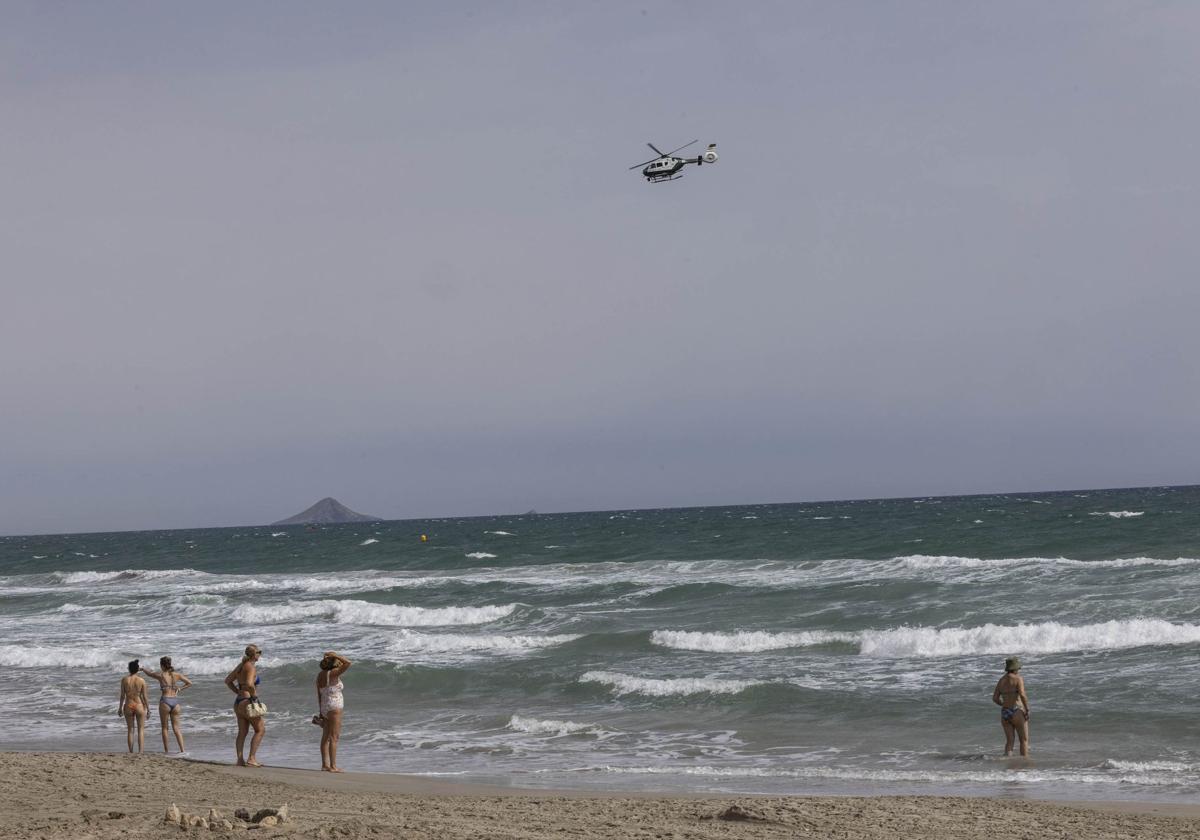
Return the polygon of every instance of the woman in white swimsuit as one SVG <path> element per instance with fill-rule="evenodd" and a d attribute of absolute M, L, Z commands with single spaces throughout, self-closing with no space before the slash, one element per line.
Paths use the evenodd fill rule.
<path fill-rule="evenodd" d="M 352 664 L 349 660 L 333 651 L 324 652 L 320 665 L 321 670 L 316 679 L 319 713 L 314 722 L 319 722 L 322 728 L 321 748 L 322 770 L 330 772 L 342 772 L 336 762 L 338 741 L 340 737 L 344 704 L 343 687 L 340 677 Z"/>

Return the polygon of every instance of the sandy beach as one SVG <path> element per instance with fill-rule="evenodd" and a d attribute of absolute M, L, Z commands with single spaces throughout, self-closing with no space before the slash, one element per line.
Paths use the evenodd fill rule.
<path fill-rule="evenodd" d="M 601 795 L 566 791 L 534 791 L 460 784 L 398 775 L 351 773 L 340 775 L 281 768 L 251 770 L 161 757 L 94 753 L 1 753 L 0 758 L 0 836 L 8 838 L 153 838 L 200 832 L 319 838 L 664 838 L 766 838 L 808 836 L 826 838 L 966 838 L 1000 834 L 1015 838 L 1200 838 L 1200 807 L 1133 803 L 1055 803 L 1021 800 L 938 797 L 831 797 L 661 796 L 650 793 Z M 287 803 L 287 820 L 272 826 L 235 819 L 234 812 L 278 808 Z M 208 818 L 217 810 L 216 826 L 182 827 L 163 818 L 174 803 L 183 814 Z"/>

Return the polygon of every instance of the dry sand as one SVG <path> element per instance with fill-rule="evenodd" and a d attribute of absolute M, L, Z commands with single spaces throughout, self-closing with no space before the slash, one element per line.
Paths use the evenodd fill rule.
<path fill-rule="evenodd" d="M 608 795 L 574 792 L 541 792 L 446 783 L 411 777 L 376 774 L 335 774 L 275 768 L 245 769 L 147 755 L 55 753 L 0 753 L 0 838 L 61 840 L 68 838 L 148 838 L 231 834 L 249 838 L 283 836 L 299 838 L 764 838 L 886 838 L 890 840 L 977 838 L 1012 840 L 1054 838 L 1200 838 L 1200 807 L 1135 804 L 1091 806 L 1018 800 L 939 797 L 791 797 Z M 184 829 L 162 820 L 172 802 L 186 812 L 206 816 L 212 808 L 231 819 L 235 810 L 289 805 L 289 820 L 278 827 L 235 828 L 231 831 Z M 717 816 L 734 804 L 758 819 L 733 821 Z"/>

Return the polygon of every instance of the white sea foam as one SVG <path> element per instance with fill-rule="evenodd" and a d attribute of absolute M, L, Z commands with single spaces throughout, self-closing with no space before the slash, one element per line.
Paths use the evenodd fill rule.
<path fill-rule="evenodd" d="M 173 663 L 177 670 L 190 676 L 226 675 L 242 661 L 241 655 L 215 656 L 191 656 L 186 651 L 173 656 Z M 288 665 L 316 661 L 309 657 L 291 657 L 265 656 L 258 661 L 258 668 L 260 672 Z"/>
<path fill-rule="evenodd" d="M 168 578 L 190 574 L 200 574 L 191 569 L 169 570 L 126 569 L 115 571 L 94 571 L 52 572 L 50 576 L 65 585 L 105 583 L 118 580 L 127 581 L 142 581 Z"/>
<path fill-rule="evenodd" d="M 96 583 L 114 580 L 123 575 L 130 576 L 137 574 L 136 570 L 129 570 L 125 572 L 118 571 L 102 572 L 90 571 L 68 572 L 55 572 L 51 575 L 62 583 L 69 585 L 83 583 Z"/>
<path fill-rule="evenodd" d="M 0 645 L 0 666 L 23 668 L 45 668 L 50 667 L 101 668 L 124 674 L 126 664 L 129 660 L 139 657 L 137 653 L 112 647 L 10 645 Z M 176 666 L 181 672 L 191 675 L 226 674 L 241 661 L 241 656 L 233 655 L 224 657 L 194 656 L 181 652 L 173 657 Z M 265 658 L 260 662 L 263 668 L 277 667 L 301 660 L 288 660 L 277 658 Z"/>
<path fill-rule="evenodd" d="M 599 736 L 605 734 L 605 730 L 597 725 L 556 720 L 547 720 L 517 715 L 512 715 L 505 728 L 518 732 L 533 734 L 544 734 L 558 736 L 563 736 L 583 734 Z"/>
<path fill-rule="evenodd" d="M 374 591 L 403 587 L 422 587 L 443 580 L 439 578 L 422 577 L 382 576 L 367 574 L 338 574 L 322 576 L 302 577 L 267 578 L 254 588 L 277 590 L 294 590 L 315 594 L 337 592 Z"/>
<path fill-rule="evenodd" d="M 517 653 L 555 646 L 576 640 L 580 636 L 568 634 L 542 636 L 485 634 L 430 634 L 402 629 L 390 646 L 393 651 L 403 653 L 445 653 L 476 652 Z"/>
<path fill-rule="evenodd" d="M 627 767 L 605 765 L 583 769 L 617 774 L 714 777 L 719 778 L 797 778 L 817 780 L 931 783 L 937 784 L 988 783 L 1020 783 L 1129 784 L 1151 786 L 1195 785 L 1198 776 L 1182 777 L 1173 772 L 1127 769 L 1112 771 L 1100 768 L 1050 769 L 1033 768 L 984 770 L 959 770 L 885 769 L 846 767 L 795 767 L 716 766 L 698 765 Z"/>
<path fill-rule="evenodd" d="M 365 546 L 377 543 L 380 541 L 374 538 L 368 538 L 360 543 L 360 546 Z"/>
<path fill-rule="evenodd" d="M 754 652 L 840 643 L 858 643 L 860 634 L 853 633 L 822 631 L 773 632 L 760 631 L 712 632 L 701 632 L 658 630 L 651 633 L 651 642 L 664 647 L 686 650 L 713 652 Z"/>
<path fill-rule="evenodd" d="M 516 535 L 511 532 L 500 530 L 490 530 L 483 533 L 504 536 L 511 536 Z"/>
<path fill-rule="evenodd" d="M 265 624 L 294 622 L 312 618 L 324 619 L 344 624 L 398 626 L 426 626 L 467 625 L 487 623 L 509 615 L 517 608 L 515 604 L 472 607 L 456 607 L 428 608 L 374 603 L 356 600 L 293 601 L 287 604 L 262 606 L 242 605 L 234 609 L 230 615 L 233 620 L 249 624 Z"/>
<path fill-rule="evenodd" d="M 287 536 L 286 532 L 272 532 L 271 535 L 272 538 L 285 537 Z"/>
<path fill-rule="evenodd" d="M 1106 516 L 1119 519 L 1140 517 L 1144 515 L 1144 511 L 1131 511 L 1124 510 L 1120 511 L 1096 512 L 1089 513 L 1092 516 Z"/>
<path fill-rule="evenodd" d="M 1200 625 L 1178 624 L 1156 619 L 1131 619 L 1074 626 L 1053 622 L 1004 626 L 991 624 L 970 628 L 933 628 L 919 627 L 864 631 L 860 638 L 860 653 L 866 656 L 881 657 L 930 657 L 1014 652 L 1027 653 L 1049 653 L 1086 650 L 1113 650 L 1147 646 L 1171 646 L 1200 642 Z"/>
<path fill-rule="evenodd" d="M 465 555 L 470 558 L 477 559 L 489 559 L 496 558 L 497 555 L 486 552 L 479 551 L 477 552 L 472 552 Z"/>
<path fill-rule="evenodd" d="M 1034 654 L 1089 650 L 1116 650 L 1147 646 L 1172 646 L 1200 643 L 1200 625 L 1173 623 L 1157 619 L 1130 619 L 1073 626 L 1055 622 L 1012 625 L 989 624 L 966 628 L 903 627 L 894 629 L 838 632 L 820 630 L 783 632 L 749 631 L 718 633 L 659 630 L 651 633 L 652 643 L 668 648 L 719 653 L 745 653 L 838 643 L 856 644 L 861 655 L 879 658 L 918 658 L 1018 652 Z"/>
<path fill-rule="evenodd" d="M 1172 559 L 1144 557 L 1120 558 L 1105 560 L 1080 560 L 1061 557 L 1053 558 L 1032 557 L 1018 558 L 983 558 L 951 556 L 910 555 L 895 558 L 895 562 L 903 568 L 911 570 L 966 569 L 981 569 L 1023 566 L 1055 566 L 1081 568 L 1128 568 L 1142 566 L 1162 566 L 1167 567 L 1200 565 L 1200 558 L 1176 558 Z"/>
<path fill-rule="evenodd" d="M 1128 771 L 1151 772 L 1157 771 L 1175 773 L 1200 773 L 1200 765 L 1174 761 L 1135 761 L 1112 759 L 1107 759 L 1100 765 L 1102 769 Z"/>
<path fill-rule="evenodd" d="M 115 669 L 120 668 L 123 674 L 125 663 L 133 657 L 129 656 L 114 648 L 103 648 L 83 645 L 70 647 L 50 646 L 18 645 L 0 645 L 0 666 L 25 668 L 68 667 L 79 667 L 84 668 L 103 667 Z"/>
<path fill-rule="evenodd" d="M 605 671 L 590 671 L 583 674 L 578 680 L 583 683 L 592 682 L 608 685 L 614 694 L 620 695 L 631 694 L 639 694 L 658 697 L 677 696 L 706 693 L 719 694 L 733 694 L 762 683 L 758 681 L 735 680 L 711 678 L 692 678 L 658 679 L 646 678 Z"/>

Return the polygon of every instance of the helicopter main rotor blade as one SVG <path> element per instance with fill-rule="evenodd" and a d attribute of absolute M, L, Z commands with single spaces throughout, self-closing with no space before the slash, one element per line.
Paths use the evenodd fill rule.
<path fill-rule="evenodd" d="M 653 144 L 648 142 L 647 144 L 660 158 L 667 156 L 658 149 Z"/>
<path fill-rule="evenodd" d="M 644 166 L 662 158 L 656 158 L 637 164 L 628 168 L 631 170 L 636 169 Z"/>
<path fill-rule="evenodd" d="M 663 155 L 664 157 L 672 155 L 681 150 L 698 142 L 698 138 L 684 145 L 679 147 L 671 152 L 667 153 L 667 155 Z"/>

